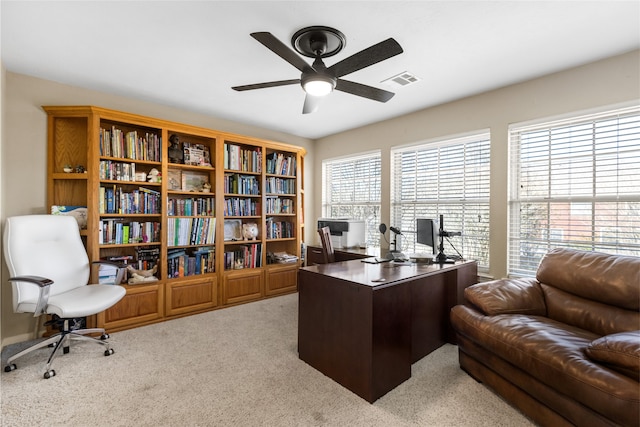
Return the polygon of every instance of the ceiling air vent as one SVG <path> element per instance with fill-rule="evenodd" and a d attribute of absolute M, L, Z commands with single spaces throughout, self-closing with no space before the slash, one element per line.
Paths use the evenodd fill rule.
<path fill-rule="evenodd" d="M 389 78 L 382 81 L 381 83 L 396 88 L 404 87 L 417 82 L 421 80 L 411 73 L 406 71 L 401 73 Z"/>

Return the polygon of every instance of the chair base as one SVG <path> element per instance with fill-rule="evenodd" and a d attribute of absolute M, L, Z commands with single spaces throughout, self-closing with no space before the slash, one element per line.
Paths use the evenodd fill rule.
<path fill-rule="evenodd" d="M 17 366 L 12 362 L 27 354 L 39 349 L 47 346 L 54 347 L 47 361 L 43 378 L 48 379 L 56 375 L 55 370 L 50 368 L 61 347 L 64 354 L 69 353 L 71 340 L 80 340 L 93 342 L 105 346 L 104 356 L 108 356 L 114 354 L 114 350 L 110 347 L 108 340 L 109 336 L 103 328 L 69 329 L 69 322 L 75 319 L 61 319 L 61 325 L 60 332 L 12 356 L 7 360 L 7 364 L 4 369 L 5 372 L 10 372 L 17 369 Z M 98 338 L 91 336 L 87 336 L 90 334 L 101 334 Z"/>

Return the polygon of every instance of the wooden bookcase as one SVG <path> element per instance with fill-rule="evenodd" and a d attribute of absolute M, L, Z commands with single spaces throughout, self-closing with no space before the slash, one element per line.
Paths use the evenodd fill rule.
<path fill-rule="evenodd" d="M 81 232 L 90 260 L 121 259 L 139 269 L 155 269 L 155 280 L 122 285 L 128 290 L 124 300 L 87 322 L 114 331 L 296 291 L 303 232 L 303 172 L 304 148 L 91 106 L 65 107 L 44 107 L 48 115 L 48 206 L 87 206 L 87 226 Z M 282 264 L 276 256 L 284 253 L 296 256 L 297 261 Z M 100 271 L 92 271 L 91 282 L 98 283 Z M 160 180 L 149 179 L 156 170 Z M 74 169 L 71 173 L 63 171 L 67 165 Z"/>

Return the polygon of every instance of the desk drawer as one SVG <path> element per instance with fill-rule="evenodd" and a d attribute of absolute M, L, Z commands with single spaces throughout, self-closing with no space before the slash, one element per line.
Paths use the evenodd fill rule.
<path fill-rule="evenodd" d="M 309 266 L 317 264 L 324 264 L 324 257 L 321 248 L 314 247 L 308 246 L 307 248 L 306 261 L 306 265 Z"/>

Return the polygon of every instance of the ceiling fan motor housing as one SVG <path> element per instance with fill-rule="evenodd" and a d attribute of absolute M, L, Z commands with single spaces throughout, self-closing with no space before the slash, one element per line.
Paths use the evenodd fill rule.
<path fill-rule="evenodd" d="M 346 38 L 341 32 L 333 28 L 324 26 L 312 26 L 301 29 L 292 36 L 291 43 L 295 50 L 299 53 L 305 56 L 315 58 L 326 58 L 337 54 L 346 46 Z"/>

